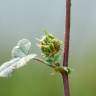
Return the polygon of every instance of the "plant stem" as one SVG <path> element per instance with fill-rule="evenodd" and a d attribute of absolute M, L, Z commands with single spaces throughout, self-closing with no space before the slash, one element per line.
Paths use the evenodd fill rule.
<path fill-rule="evenodd" d="M 65 44 L 64 49 L 64 55 L 63 62 L 63 66 L 68 67 L 68 60 L 69 50 L 69 46 L 70 32 L 70 20 L 71 6 L 71 0 L 66 0 L 66 19 L 65 17 L 66 21 L 65 20 L 66 24 L 65 22 L 65 28 L 64 41 L 64 46 Z M 68 74 L 69 73 L 65 72 L 62 74 L 64 86 L 64 96 L 70 96 L 69 85 Z"/>

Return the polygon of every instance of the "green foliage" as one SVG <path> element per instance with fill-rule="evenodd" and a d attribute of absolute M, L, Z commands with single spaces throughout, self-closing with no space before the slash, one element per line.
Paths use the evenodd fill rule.
<path fill-rule="evenodd" d="M 52 65 L 50 64 L 55 64 L 56 66 L 60 66 L 60 63 L 62 58 L 60 53 L 56 53 L 58 54 L 54 54 L 54 56 L 45 57 L 45 59 L 48 63 L 48 64 Z"/>
<path fill-rule="evenodd" d="M 62 58 L 60 53 L 58 53 L 54 55 L 54 62 L 56 63 L 60 63 L 60 62 Z"/>

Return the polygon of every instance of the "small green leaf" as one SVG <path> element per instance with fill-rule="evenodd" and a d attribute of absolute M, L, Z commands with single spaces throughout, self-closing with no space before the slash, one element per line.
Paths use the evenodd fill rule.
<path fill-rule="evenodd" d="M 61 58 L 61 54 L 58 53 L 54 55 L 54 62 L 56 63 L 60 63 L 62 56 Z"/>
<path fill-rule="evenodd" d="M 54 59 L 51 57 L 47 58 L 46 57 L 46 61 L 49 62 L 47 63 L 51 65 L 52 63 L 53 65 Z"/>

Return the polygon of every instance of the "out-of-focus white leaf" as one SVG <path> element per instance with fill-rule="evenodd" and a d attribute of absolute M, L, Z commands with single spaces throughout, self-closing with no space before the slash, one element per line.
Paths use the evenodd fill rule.
<path fill-rule="evenodd" d="M 12 50 L 12 56 L 13 58 L 22 57 L 26 56 L 24 53 L 24 51 L 23 53 L 19 46 L 15 46 Z"/>
<path fill-rule="evenodd" d="M 0 72 L 0 77 L 7 77 L 11 75 L 15 68 L 14 66 L 9 66 L 9 67 L 5 69 Z"/>
<path fill-rule="evenodd" d="M 26 39 L 21 39 L 23 40 L 19 40 L 17 44 L 12 50 L 12 58 L 23 57 L 27 55 L 28 55 L 29 52 L 31 47 L 31 42 L 30 41 Z"/>
<path fill-rule="evenodd" d="M 27 39 L 23 39 L 19 41 L 18 40 L 17 46 L 19 46 L 22 51 L 27 55 L 28 54 L 31 47 L 31 42 Z"/>
<path fill-rule="evenodd" d="M 20 58 L 15 58 L 11 60 L 4 63 L 0 66 L 0 72 L 4 70 L 10 66 L 14 65 L 14 64 L 20 60 Z"/>
<path fill-rule="evenodd" d="M 31 45 L 31 42 L 30 41 L 26 39 L 21 39 L 23 40 L 20 40 L 17 44 L 12 50 L 12 55 L 13 59 L 11 59 L 11 60 L 4 63 L 0 66 L 0 77 L 6 77 L 10 75 L 14 70 L 22 67 L 27 64 L 30 60 L 36 57 L 36 54 L 30 54 L 28 55 Z"/>
<path fill-rule="evenodd" d="M 17 66 L 15 66 L 17 69 L 22 67 L 27 64 L 30 60 L 36 57 L 36 54 L 30 54 L 28 55 L 23 57 L 16 63 L 19 63 L 15 65 Z"/>
<path fill-rule="evenodd" d="M 13 68 L 14 70 L 15 68 L 16 63 L 20 60 L 20 58 L 16 58 L 14 59 L 13 59 L 4 63 L 0 66 L 0 77 L 7 77 L 13 72 Z"/>
<path fill-rule="evenodd" d="M 19 58 L 15 58 L 7 62 L 6 62 L 0 66 L 0 77 L 8 77 L 10 74 L 11 76 L 11 74 L 14 70 L 22 67 L 27 64 L 28 64 L 28 62 L 32 59 L 36 57 L 36 54 L 30 54 L 21 58 L 17 57 Z"/>

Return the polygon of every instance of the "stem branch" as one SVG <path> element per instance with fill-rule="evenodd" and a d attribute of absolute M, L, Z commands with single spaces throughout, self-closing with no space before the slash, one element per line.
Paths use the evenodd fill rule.
<path fill-rule="evenodd" d="M 68 74 L 68 69 L 65 68 L 67 67 L 59 66 L 58 66 L 54 64 L 49 65 L 47 62 L 39 58 L 36 58 L 35 56 L 34 60 L 41 62 L 41 63 L 46 65 L 52 68 L 57 72 L 61 72 L 59 73 L 64 74 L 64 72 L 67 72 Z"/>
<path fill-rule="evenodd" d="M 35 56 L 34 60 L 41 62 L 41 63 L 53 68 L 57 67 L 56 66 L 52 64 L 50 65 L 45 61 L 39 58 L 36 58 Z"/>

